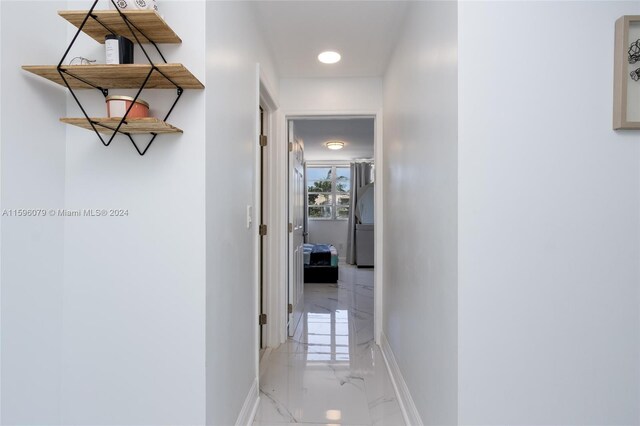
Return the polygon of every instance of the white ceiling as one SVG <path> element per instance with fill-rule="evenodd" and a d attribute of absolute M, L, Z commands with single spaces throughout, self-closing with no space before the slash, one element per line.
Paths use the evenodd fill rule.
<path fill-rule="evenodd" d="M 374 118 L 344 118 L 326 119 L 318 118 L 316 119 L 304 119 L 294 120 L 294 131 L 296 136 L 304 142 L 304 156 L 306 161 L 349 161 L 357 159 L 368 159 L 374 157 Z M 324 145 L 328 140 L 337 140 L 345 141 L 345 148 L 334 151 L 329 149 Z"/>
<path fill-rule="evenodd" d="M 261 28 L 275 61 L 280 77 L 285 78 L 337 77 L 374 77 L 383 75 L 400 32 L 405 13 L 406 1 L 340 1 L 262 1 L 254 3 Z M 342 59 L 339 63 L 331 65 L 322 64 L 317 59 L 317 54 L 327 50 L 335 50 L 342 54 Z"/>

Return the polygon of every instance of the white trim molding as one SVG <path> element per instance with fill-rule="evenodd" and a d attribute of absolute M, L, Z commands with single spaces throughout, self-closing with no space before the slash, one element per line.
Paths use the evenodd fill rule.
<path fill-rule="evenodd" d="M 260 64 L 256 64 L 255 91 L 255 140 L 252 146 L 254 159 L 254 167 L 253 198 L 252 205 L 248 207 L 247 215 L 250 215 L 248 224 L 248 228 L 253 237 L 253 261 L 254 275 L 253 279 L 254 295 L 254 308 L 251 314 L 254 326 L 254 352 L 255 358 L 254 360 L 256 383 L 259 377 L 260 347 L 260 337 L 261 327 L 256 320 L 261 313 L 260 310 L 260 238 L 258 231 L 259 226 L 261 201 L 260 196 L 261 175 L 260 177 L 261 166 L 260 129 L 261 121 L 259 108 L 261 97 Z M 241 417 L 244 412 L 245 406 L 240 414 Z"/>
<path fill-rule="evenodd" d="M 418 412 L 410 393 L 385 334 L 380 332 L 381 350 L 397 397 L 405 423 L 409 426 L 422 426 L 423 422 Z"/>
<path fill-rule="evenodd" d="M 259 380 L 255 379 L 251 387 L 240 412 L 235 424 L 237 426 L 252 426 L 258 407 L 259 401 L 259 394 L 258 381 Z"/>
<path fill-rule="evenodd" d="M 383 307 L 384 283 L 384 220 L 384 196 L 385 192 L 384 185 L 384 171 L 383 126 L 383 110 L 379 109 L 375 115 L 374 157 L 375 171 L 374 206 L 374 242 L 374 263 L 375 267 L 374 274 L 374 334 L 375 342 L 380 346 L 384 311 Z"/>
<path fill-rule="evenodd" d="M 283 188 L 279 173 L 280 156 L 284 155 L 286 145 L 280 143 L 279 127 L 280 123 L 279 105 L 272 87 L 260 66 L 258 70 L 259 82 L 260 103 L 265 107 L 265 132 L 269 142 L 265 151 L 265 176 L 268 193 L 265 202 L 265 212 L 264 223 L 268 225 L 269 233 L 265 240 L 264 278 L 263 313 L 267 314 L 268 319 L 267 323 L 263 328 L 263 349 L 278 347 L 285 338 L 281 328 L 286 320 L 284 313 L 287 305 L 282 303 L 280 299 L 286 295 L 278 284 L 287 279 L 280 261 L 285 255 L 286 249 L 286 224 L 280 221 L 282 204 L 286 202 L 285 188 Z M 259 206 L 259 190 L 257 185 L 256 190 L 256 206 Z M 256 162 L 256 173 L 259 173 L 259 164 Z M 259 280 L 257 286 L 259 298 Z M 260 256 L 258 251 L 255 256 Z"/>

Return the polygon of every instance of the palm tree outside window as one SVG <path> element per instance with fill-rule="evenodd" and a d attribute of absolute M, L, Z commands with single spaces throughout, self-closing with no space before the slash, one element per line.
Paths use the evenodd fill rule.
<path fill-rule="evenodd" d="M 331 166 L 309 165 L 306 168 L 307 189 L 308 215 L 309 220 L 348 220 L 350 208 L 350 169 L 349 165 L 335 165 Z"/>

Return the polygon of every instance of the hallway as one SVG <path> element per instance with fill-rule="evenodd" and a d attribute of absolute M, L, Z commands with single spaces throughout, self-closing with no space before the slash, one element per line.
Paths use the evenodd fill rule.
<path fill-rule="evenodd" d="M 244 0 L 0 0 L 0 425 L 226 426 L 343 425 L 359 426 L 640 425 L 640 1 L 339 0 L 248 1 Z M 305 243 L 334 246 L 319 265 L 336 282 L 336 256 L 375 266 L 375 270 L 340 265 L 338 284 L 303 284 Z M 366 194 L 354 166 L 372 162 Z M 374 198 L 371 221 L 357 204 Z M 285 331 L 290 317 L 297 321 L 290 339 Z"/>
<path fill-rule="evenodd" d="M 294 336 L 270 354 L 260 380 L 260 402 L 255 419 L 254 425 L 278 425 L 295 423 L 314 424 L 371 425 L 404 425 L 403 418 L 380 350 L 373 342 L 373 270 L 361 269 L 341 264 L 339 284 L 305 284 L 305 311 L 301 322 Z"/>

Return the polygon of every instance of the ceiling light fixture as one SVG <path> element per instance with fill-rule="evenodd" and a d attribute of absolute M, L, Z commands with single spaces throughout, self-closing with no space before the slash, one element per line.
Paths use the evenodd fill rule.
<path fill-rule="evenodd" d="M 339 150 L 343 148 L 344 148 L 345 143 L 344 142 L 335 140 L 336 141 L 329 141 L 326 143 L 326 147 L 329 149 L 334 150 Z"/>
<path fill-rule="evenodd" d="M 328 64 L 334 64 L 340 61 L 341 60 L 341 56 L 338 52 L 332 51 L 327 51 L 320 53 L 318 56 L 318 60 L 323 63 Z"/>

